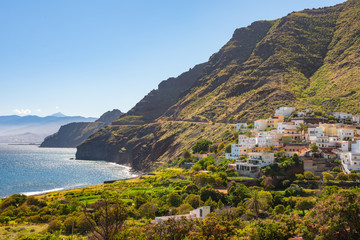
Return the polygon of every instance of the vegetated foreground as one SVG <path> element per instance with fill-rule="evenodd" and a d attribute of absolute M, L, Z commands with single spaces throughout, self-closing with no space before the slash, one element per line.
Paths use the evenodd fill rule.
<path fill-rule="evenodd" d="M 264 170 L 265 175 L 258 180 L 247 177 L 239 177 L 234 169 L 229 169 L 228 164 L 234 162 L 215 155 L 198 160 L 186 150 L 182 156 L 155 172 L 141 177 L 117 182 L 36 196 L 13 195 L 1 201 L 0 205 L 1 239 L 154 239 L 287 239 L 297 236 L 306 239 L 359 239 L 360 227 L 360 187 L 354 187 L 360 179 L 359 174 L 353 173 L 346 175 L 339 173 L 337 178 L 329 178 L 324 172 L 322 180 L 309 172 L 302 174 L 292 174 L 292 170 L 301 168 L 301 163 L 296 155 L 287 158 L 279 154 L 276 158 L 279 170 L 276 174 L 269 168 Z M 211 213 L 204 218 L 183 218 L 179 220 L 171 219 L 155 224 L 153 219 L 160 216 L 186 214 L 201 206 L 211 206 Z M 191 160 L 195 162 L 190 169 L 179 168 Z M 282 179 L 275 185 L 269 184 L 271 179 Z"/>

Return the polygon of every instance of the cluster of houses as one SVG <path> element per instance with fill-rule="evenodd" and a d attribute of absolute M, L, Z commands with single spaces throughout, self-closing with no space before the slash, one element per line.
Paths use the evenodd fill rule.
<path fill-rule="evenodd" d="M 237 132 L 240 132 L 237 143 L 231 145 L 231 152 L 224 155 L 229 159 L 237 159 L 236 163 L 229 166 L 234 168 L 242 175 L 255 177 L 259 173 L 260 168 L 274 163 L 275 158 L 274 153 L 283 150 L 285 156 L 290 157 L 296 154 L 301 157 L 308 156 L 311 151 L 311 145 L 316 145 L 320 151 L 323 158 L 341 159 L 344 172 L 349 172 L 352 170 L 360 171 L 360 117 L 348 113 L 340 112 L 335 112 L 331 114 L 338 120 L 337 123 L 328 123 L 328 119 L 323 117 L 314 117 L 311 110 L 308 109 L 302 112 L 293 113 L 297 110 L 293 107 L 282 107 L 275 111 L 275 115 L 267 119 L 261 119 L 254 121 L 253 126 L 243 123 L 237 123 L 236 128 Z M 286 117 L 289 121 L 284 121 Z M 306 170 L 312 170 L 311 168 Z"/>

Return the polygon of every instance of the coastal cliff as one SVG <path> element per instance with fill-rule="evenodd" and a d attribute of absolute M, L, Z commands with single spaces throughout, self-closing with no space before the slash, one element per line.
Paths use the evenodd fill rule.
<path fill-rule="evenodd" d="M 45 138 L 43 142 L 41 143 L 40 147 L 54 147 L 73 148 L 75 147 L 85 140 L 94 133 L 101 129 L 101 128 L 110 124 L 119 117 L 124 114 L 119 110 L 115 109 L 105 113 L 98 119 L 94 122 L 76 122 L 67 124 L 60 127 L 59 131 Z"/>

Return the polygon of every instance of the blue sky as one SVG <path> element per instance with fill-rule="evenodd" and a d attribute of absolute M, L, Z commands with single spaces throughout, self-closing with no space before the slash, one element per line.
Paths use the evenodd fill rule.
<path fill-rule="evenodd" d="M 170 77 L 175 77 L 197 64 L 207 61 L 210 56 L 221 48 L 231 37 L 236 28 L 245 27 L 257 20 L 270 20 L 282 17 L 293 11 L 335 5 L 344 0 L 254 0 L 250 1 L 238 0 L 166 0 L 161 1 L 135 0 L 64 0 L 60 1 L 38 0 L 0 0 L 0 115 L 29 114 L 44 116 L 60 111 L 67 115 L 77 115 L 98 117 L 106 111 L 117 108 L 125 113 L 162 81 Z"/>

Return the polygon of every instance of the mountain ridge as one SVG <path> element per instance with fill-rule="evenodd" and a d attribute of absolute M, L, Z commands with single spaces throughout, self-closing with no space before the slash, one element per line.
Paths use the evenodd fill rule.
<path fill-rule="evenodd" d="M 293 106 L 300 110 L 308 108 L 321 112 L 344 111 L 356 114 L 360 113 L 360 107 L 357 103 L 360 98 L 360 24 L 360 1 L 348 0 L 347 2 L 330 7 L 293 12 L 282 18 L 270 21 L 257 21 L 247 27 L 236 29 L 231 39 L 216 53 L 212 55 L 207 63 L 202 63 L 196 72 L 192 69 L 176 78 L 169 78 L 173 85 L 164 91 L 154 90 L 146 96 L 126 114 L 113 122 L 114 128 L 122 128 L 115 125 L 137 125 L 140 130 L 154 124 L 162 125 L 161 129 L 167 129 L 163 123 L 170 122 L 190 122 L 194 125 L 220 123 L 250 122 L 256 119 L 268 117 L 273 114 L 275 109 L 282 106 Z M 144 170 L 137 163 L 139 159 L 148 159 L 146 153 L 140 154 L 134 152 L 136 148 L 132 144 L 132 140 L 123 135 L 119 138 L 115 138 L 102 132 L 98 132 L 78 146 L 77 157 L 87 159 L 93 152 L 89 146 L 101 146 L 103 154 L 97 155 L 97 159 L 117 161 L 117 156 L 114 152 L 114 146 L 126 149 L 129 156 L 138 156 L 133 159 L 133 167 Z M 182 136 L 184 143 L 179 142 L 179 136 L 174 136 L 172 141 L 178 141 L 174 156 L 179 155 L 184 147 L 199 139 L 195 136 L 191 138 Z M 163 156 L 169 156 L 166 145 L 160 146 L 165 152 L 155 161 L 165 162 L 169 160 Z M 173 91 L 171 87 L 180 85 L 187 80 L 182 89 L 171 95 L 165 93 Z M 159 101 L 168 102 L 156 111 L 155 107 Z M 143 141 L 149 144 L 149 138 L 137 137 L 139 144 Z M 136 136 L 137 127 L 128 132 L 129 136 Z M 156 145 L 159 140 L 151 137 L 150 145 Z M 152 164 L 143 164 L 144 167 Z M 206 134 L 212 134 L 205 130 Z M 110 133 L 114 130 L 109 128 Z M 166 82 L 161 86 L 166 86 Z"/>

